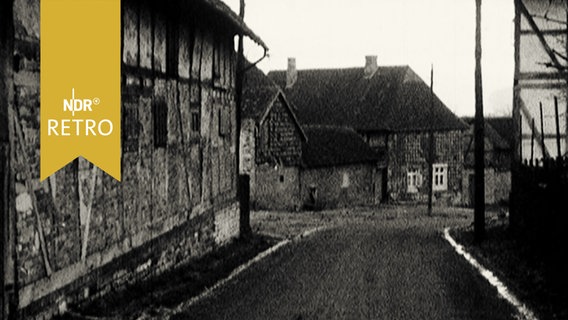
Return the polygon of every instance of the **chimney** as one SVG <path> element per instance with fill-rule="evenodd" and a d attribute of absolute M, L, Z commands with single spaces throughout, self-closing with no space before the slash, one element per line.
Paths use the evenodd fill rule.
<path fill-rule="evenodd" d="M 291 88 L 295 83 L 297 79 L 296 59 L 291 57 L 289 58 L 288 59 L 288 66 L 286 76 L 286 88 Z"/>
<path fill-rule="evenodd" d="M 366 61 L 364 71 L 364 78 L 368 79 L 372 77 L 378 69 L 377 59 L 377 55 L 370 55 L 365 57 Z"/>

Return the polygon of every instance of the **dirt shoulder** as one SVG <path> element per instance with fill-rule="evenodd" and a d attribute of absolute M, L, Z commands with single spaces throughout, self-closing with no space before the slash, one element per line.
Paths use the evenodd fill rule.
<path fill-rule="evenodd" d="M 254 232 L 262 234 L 285 238 L 292 238 L 314 228 L 330 228 L 346 224 L 361 223 L 371 223 L 386 220 L 404 227 L 410 221 L 421 220 L 425 223 L 431 223 L 441 226 L 463 226 L 472 222 L 473 213 L 471 209 L 451 207 L 435 207 L 431 216 L 426 215 L 427 209 L 425 205 L 383 205 L 376 207 L 361 207 L 316 211 L 287 212 L 283 211 L 256 211 L 251 213 L 251 227 Z"/>
<path fill-rule="evenodd" d="M 193 260 L 185 266 L 167 272 L 142 282 L 138 283 L 116 292 L 112 292 L 86 306 L 78 307 L 72 307 L 70 312 L 58 319 L 147 319 L 162 318 L 169 313 L 179 304 L 196 296 L 222 279 L 226 278 L 236 268 L 270 247 L 277 243 L 279 239 L 256 234 L 247 239 L 238 239 L 231 243 L 201 257 Z"/>
<path fill-rule="evenodd" d="M 490 220 L 486 229 L 486 240 L 476 246 L 473 241 L 473 227 L 458 228 L 451 231 L 451 235 L 461 244 L 479 261 L 498 276 L 513 292 L 518 298 L 535 312 L 539 319 L 568 319 L 568 295 L 566 270 L 568 266 L 565 261 L 563 267 L 559 265 L 559 261 L 547 263 L 548 258 L 544 256 L 541 250 L 522 237 L 517 236 L 509 230 L 507 220 Z M 550 244 L 558 246 L 558 250 L 563 250 L 564 246 L 559 244 Z"/>

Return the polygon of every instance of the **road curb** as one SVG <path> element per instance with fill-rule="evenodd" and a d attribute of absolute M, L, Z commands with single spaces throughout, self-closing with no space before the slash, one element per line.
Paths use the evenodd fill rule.
<path fill-rule="evenodd" d="M 176 306 L 171 312 L 169 316 L 180 313 L 193 305 L 199 301 L 211 295 L 215 291 L 223 286 L 236 277 L 241 273 L 260 261 L 276 252 L 285 246 L 295 241 L 309 236 L 327 228 L 325 227 L 317 227 L 306 231 L 299 235 L 298 235 L 291 239 L 285 239 L 279 242 L 275 245 L 260 253 L 252 259 L 241 265 L 231 272 L 229 276 L 219 281 L 212 286 L 208 288 L 200 294 Z"/>
<path fill-rule="evenodd" d="M 530 320 L 538 320 L 535 314 L 511 292 L 499 278 L 492 272 L 479 263 L 471 254 L 466 251 L 464 247 L 453 239 L 449 232 L 450 228 L 445 228 L 443 234 L 444 239 L 446 239 L 459 255 L 463 256 L 469 264 L 473 266 L 492 286 L 496 288 L 500 296 L 514 306 L 518 313 L 519 319 Z"/>

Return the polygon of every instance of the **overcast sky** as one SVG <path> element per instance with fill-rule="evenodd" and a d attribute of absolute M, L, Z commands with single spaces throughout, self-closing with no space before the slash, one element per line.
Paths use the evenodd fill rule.
<path fill-rule="evenodd" d="M 474 115 L 474 64 L 475 0 L 246 0 L 245 22 L 268 44 L 270 56 L 258 65 L 265 71 L 286 69 L 287 57 L 296 57 L 298 69 L 354 67 L 364 66 L 364 55 L 377 55 L 379 65 L 409 65 L 429 84 L 430 64 L 434 63 L 434 90 L 452 111 L 460 115 Z M 510 114 L 512 99 L 513 67 L 513 21 L 514 13 L 513 0 L 486 0 L 483 4 L 482 20 L 483 58 L 483 74 L 485 114 Z M 247 43 L 245 54 L 249 60 L 256 61 L 263 53 L 251 43 Z M 223 0 L 237 12 L 239 0 Z"/>

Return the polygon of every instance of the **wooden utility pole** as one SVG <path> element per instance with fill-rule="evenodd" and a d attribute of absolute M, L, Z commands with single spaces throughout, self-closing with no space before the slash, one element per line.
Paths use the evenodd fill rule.
<path fill-rule="evenodd" d="M 484 141 L 484 126 L 483 103 L 482 77 L 481 62 L 482 51 L 481 44 L 481 0 L 476 0 L 476 24 L 475 47 L 475 110 L 474 133 L 474 140 L 475 144 L 474 149 L 474 232 L 475 243 L 479 243 L 485 238 L 485 191 L 484 170 L 485 166 L 484 162 L 485 158 Z"/>
<path fill-rule="evenodd" d="M 250 212 L 247 210 L 243 210 L 243 204 L 248 203 L 248 199 L 244 199 L 244 197 L 248 197 L 248 194 L 244 194 L 245 189 L 247 189 L 245 184 L 248 182 L 248 177 L 241 177 L 240 172 L 240 140 L 242 115 L 242 94 L 245 69 L 244 62 L 244 37 L 243 30 L 239 30 L 238 37 L 238 41 L 236 73 L 236 81 L 235 85 L 236 93 L 236 151 L 235 156 L 236 162 L 237 194 L 240 204 L 240 236 L 245 237 L 249 235 L 251 230 L 250 225 Z M 239 15 L 240 19 L 244 21 L 245 7 L 245 0 L 240 0 Z"/>
<path fill-rule="evenodd" d="M 545 141 L 544 124 L 543 109 L 542 102 L 539 103 L 540 115 L 540 126 L 541 140 L 542 156 L 543 160 L 546 159 L 546 148 Z"/>
<path fill-rule="evenodd" d="M 0 251 L 2 255 L 0 262 L 0 319 L 8 319 L 14 316 L 9 314 L 9 293 L 6 289 L 9 283 L 15 284 L 14 275 L 8 280 L 9 274 L 8 268 L 15 269 L 9 258 L 12 253 L 13 246 L 8 243 L 12 240 L 9 235 L 12 228 L 11 222 L 16 220 L 9 218 L 10 208 L 10 183 L 11 179 L 10 160 L 10 136 L 8 128 L 9 120 L 9 110 L 10 102 L 13 92 L 13 85 L 12 81 L 13 71 L 13 56 L 14 52 L 13 43 L 14 36 L 13 9 L 13 0 L 7 1 L 0 1 Z"/>
<path fill-rule="evenodd" d="M 535 132 L 536 128 L 535 127 L 535 122 L 533 117 L 532 121 L 531 132 L 531 154 L 530 158 L 531 164 L 533 163 L 534 159 L 534 146 Z"/>
<path fill-rule="evenodd" d="M 557 157 L 560 158 L 562 156 L 561 151 L 560 132 L 559 123 L 559 119 L 558 100 L 556 96 L 554 97 L 555 113 L 556 135 L 557 153 Z"/>
<path fill-rule="evenodd" d="M 427 159 L 428 167 L 428 180 L 429 184 L 428 191 L 428 215 L 431 216 L 432 214 L 432 209 L 433 187 L 433 171 L 434 153 L 435 155 L 434 148 L 434 136 L 433 129 L 431 126 L 428 131 L 429 146 L 428 149 L 428 161 Z M 433 89 L 433 63 L 431 66 L 431 81 L 430 85 L 431 89 L 429 114 L 430 112 L 430 119 L 433 114 L 434 101 L 433 96 L 434 96 Z"/>
<path fill-rule="evenodd" d="M 522 150 L 522 137 L 523 133 L 522 129 L 522 125 L 519 125 L 519 135 L 520 139 L 519 144 L 519 152 L 520 156 L 519 161 L 521 162 L 523 161 Z M 520 122 L 518 123 L 522 123 L 522 116 L 520 115 L 519 114 Z"/>

